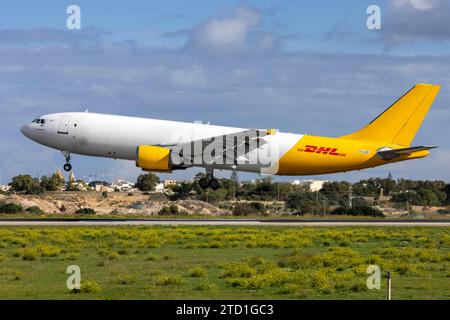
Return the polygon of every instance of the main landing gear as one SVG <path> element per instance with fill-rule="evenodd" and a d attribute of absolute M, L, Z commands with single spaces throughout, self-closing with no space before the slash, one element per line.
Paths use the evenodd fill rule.
<path fill-rule="evenodd" d="M 70 163 L 70 152 L 65 151 L 61 151 L 64 157 L 65 157 L 66 163 L 63 167 L 64 170 L 68 172 L 72 170 L 72 167 Z"/>
<path fill-rule="evenodd" d="M 220 185 L 219 180 L 213 177 L 213 169 L 207 169 L 206 176 L 207 177 L 201 178 L 200 178 L 198 182 L 200 186 L 203 190 L 207 189 L 209 186 L 212 190 L 216 190 L 220 188 Z"/>

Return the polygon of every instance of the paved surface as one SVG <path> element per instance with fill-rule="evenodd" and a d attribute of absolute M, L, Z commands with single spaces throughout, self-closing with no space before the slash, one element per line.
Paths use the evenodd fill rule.
<path fill-rule="evenodd" d="M 406 227 L 426 226 L 427 227 L 450 227 L 450 220 L 389 220 L 385 219 L 381 220 L 335 220 L 331 219 L 323 220 L 292 220 L 270 219 L 264 220 L 242 219 L 69 219 L 1 219 L 0 226 L 116 226 L 139 225 L 211 225 L 215 226 L 224 225 L 257 226 L 295 226 L 300 227 L 315 226 L 319 227 L 336 226 L 360 226 L 383 227 L 399 226 Z"/>

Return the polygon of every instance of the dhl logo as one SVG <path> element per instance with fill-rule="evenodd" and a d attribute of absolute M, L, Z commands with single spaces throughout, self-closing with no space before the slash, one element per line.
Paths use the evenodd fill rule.
<path fill-rule="evenodd" d="M 325 154 L 335 156 L 346 156 L 346 154 L 344 153 L 339 153 L 337 152 L 338 148 L 325 147 L 321 147 L 312 145 L 305 145 L 305 148 L 303 149 L 301 148 L 297 149 L 297 151 L 302 152 L 314 153 L 321 154 Z"/>

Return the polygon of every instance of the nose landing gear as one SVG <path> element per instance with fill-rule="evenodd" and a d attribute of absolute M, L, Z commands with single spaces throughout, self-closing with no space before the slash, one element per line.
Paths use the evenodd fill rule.
<path fill-rule="evenodd" d="M 70 171 L 72 170 L 72 167 L 70 163 L 66 163 L 63 167 L 65 171 L 69 172 Z"/>
<path fill-rule="evenodd" d="M 66 163 L 63 167 L 64 170 L 68 172 L 72 170 L 72 167 L 70 163 L 70 152 L 65 151 L 61 151 L 64 157 L 65 157 Z"/>

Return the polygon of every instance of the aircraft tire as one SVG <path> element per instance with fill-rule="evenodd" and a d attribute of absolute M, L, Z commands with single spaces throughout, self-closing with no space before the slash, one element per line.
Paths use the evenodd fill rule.
<path fill-rule="evenodd" d="M 200 178 L 198 182 L 200 187 L 204 190 L 208 188 L 209 184 L 207 179 L 205 178 Z"/>
<path fill-rule="evenodd" d="M 211 189 L 216 190 L 220 188 L 220 184 L 218 180 L 214 178 L 212 178 L 209 182 L 209 187 L 210 185 Z"/>

